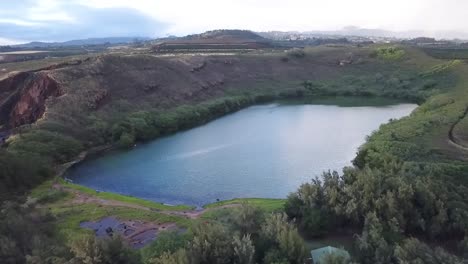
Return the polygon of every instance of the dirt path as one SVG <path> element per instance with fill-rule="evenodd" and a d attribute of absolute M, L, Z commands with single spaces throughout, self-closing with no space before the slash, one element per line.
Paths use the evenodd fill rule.
<path fill-rule="evenodd" d="M 467 151 L 468 151 L 468 146 L 466 146 L 457 140 L 455 136 L 453 131 L 458 124 L 465 118 L 467 118 L 468 112 L 468 106 L 463 113 L 463 114 L 456 122 L 451 125 L 448 135 L 448 139 L 449 143 L 460 149 Z"/>
<path fill-rule="evenodd" d="M 54 184 L 53 188 L 65 191 L 73 194 L 74 195 L 73 199 L 68 202 L 70 205 L 83 204 L 87 204 L 91 203 L 106 206 L 111 206 L 124 207 L 142 210 L 157 212 L 163 214 L 175 216 L 185 217 L 189 219 L 197 219 L 203 214 L 209 211 L 226 208 L 232 208 L 240 206 L 240 204 L 233 204 L 223 205 L 218 207 L 212 208 L 208 208 L 197 210 L 174 211 L 168 210 L 159 210 L 152 208 L 130 203 L 113 200 L 109 200 L 100 198 L 95 196 L 84 193 L 74 189 L 68 188 L 60 184 Z"/>

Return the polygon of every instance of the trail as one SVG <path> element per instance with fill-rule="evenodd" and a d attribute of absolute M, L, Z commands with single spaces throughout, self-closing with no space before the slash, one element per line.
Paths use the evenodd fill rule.
<path fill-rule="evenodd" d="M 155 240 L 161 231 L 170 230 L 181 230 L 175 222 L 150 222 L 139 220 L 120 219 L 113 216 L 107 216 L 96 221 L 86 221 L 80 223 L 80 227 L 85 228 L 92 229 L 98 237 L 111 237 L 115 234 L 118 234 L 134 248 L 141 248 Z M 206 212 L 219 209 L 236 207 L 241 204 L 234 204 L 224 205 L 213 208 L 207 208 L 199 210 L 187 210 L 183 211 L 167 210 L 161 210 L 136 204 L 109 199 L 105 199 L 70 188 L 57 183 L 52 186 L 53 189 L 61 190 L 73 194 L 73 198 L 63 205 L 73 207 L 82 204 L 95 204 L 100 206 L 119 207 L 123 207 L 147 211 L 190 219 L 197 219 Z"/>
<path fill-rule="evenodd" d="M 449 143 L 460 149 L 467 151 L 468 151 L 468 146 L 466 146 L 460 142 L 458 142 L 458 141 L 454 135 L 453 131 L 458 124 L 465 118 L 467 117 L 468 113 L 468 107 L 466 107 L 462 115 L 457 121 L 452 124 L 449 130 L 448 137 L 448 139 Z"/>
<path fill-rule="evenodd" d="M 206 208 L 199 210 L 186 210 L 182 211 L 170 210 L 160 210 L 135 204 L 113 200 L 104 199 L 91 195 L 84 193 L 74 189 L 68 188 L 60 184 L 54 184 L 53 188 L 65 191 L 74 194 L 73 199 L 68 202 L 70 205 L 85 204 L 96 204 L 106 206 L 126 207 L 129 208 L 142 210 L 155 212 L 163 214 L 175 216 L 184 217 L 188 219 L 196 219 L 205 213 L 214 210 L 226 208 L 232 208 L 240 206 L 240 204 L 230 204 L 212 208 Z"/>

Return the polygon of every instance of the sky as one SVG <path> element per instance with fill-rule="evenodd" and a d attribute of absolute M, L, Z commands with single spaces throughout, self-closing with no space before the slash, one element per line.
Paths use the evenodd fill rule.
<path fill-rule="evenodd" d="M 295 31 L 336 30 L 349 26 L 364 28 L 375 28 L 396 31 L 408 31 L 417 30 L 428 36 L 443 37 L 468 37 L 468 0 L 293 0 L 149 0 L 0 0 L 0 45 L 34 41 L 61 41 L 97 37 L 113 37 L 118 36 L 163 37 L 169 35 L 186 35 L 214 29 L 248 29 L 256 31 L 269 31 L 274 30 Z"/>

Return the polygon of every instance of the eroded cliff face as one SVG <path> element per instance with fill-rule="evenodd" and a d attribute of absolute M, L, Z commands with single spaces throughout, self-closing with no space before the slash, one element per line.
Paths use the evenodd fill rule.
<path fill-rule="evenodd" d="M 33 123 L 44 115 L 46 108 L 46 100 L 50 97 L 55 97 L 59 96 L 63 93 L 58 83 L 45 72 L 33 72 L 25 73 L 23 72 L 8 78 L 0 82 L 0 121 L 3 126 L 8 129 L 17 127 L 21 125 Z"/>
<path fill-rule="evenodd" d="M 0 131 L 17 127 L 26 124 L 34 123 L 39 120 L 53 122 L 72 127 L 74 131 L 83 128 L 75 124 L 89 124 L 91 114 L 105 121 L 114 122 L 113 117 L 131 112 L 143 111 L 166 110 L 175 106 L 193 104 L 224 96 L 252 93 L 258 91 L 274 93 L 289 89 L 302 89 L 300 80 L 311 80 L 332 79 L 341 75 L 347 67 L 339 66 L 339 60 L 350 52 L 330 50 L 328 54 L 284 61 L 280 56 L 240 56 L 222 55 L 176 56 L 160 57 L 149 54 L 130 54 L 126 55 L 116 54 L 101 55 L 83 60 L 75 60 L 20 73 L 13 74 L 9 77 L 0 81 Z M 353 50 L 362 57 L 368 58 L 364 50 Z M 50 101 L 54 96 L 59 98 Z"/>

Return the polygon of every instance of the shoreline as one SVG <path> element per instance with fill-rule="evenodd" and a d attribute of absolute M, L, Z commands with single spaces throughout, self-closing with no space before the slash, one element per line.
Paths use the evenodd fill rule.
<path fill-rule="evenodd" d="M 75 184 L 71 179 L 66 178 L 67 172 L 73 167 L 87 160 L 92 159 L 113 151 L 125 150 L 124 148 L 120 148 L 115 144 L 113 145 L 108 145 L 98 146 L 85 151 L 82 151 L 75 160 L 68 162 L 57 167 L 57 176 L 69 183 Z M 80 184 L 76 184 L 83 187 L 98 193 L 109 193 L 125 197 L 129 197 L 159 204 L 172 207 L 183 206 L 189 206 L 201 210 L 215 204 L 224 203 L 235 200 L 250 200 L 254 199 L 265 200 L 284 200 L 287 198 L 269 198 L 259 197 L 235 198 L 208 203 L 201 205 L 191 205 L 186 203 L 178 204 L 170 204 L 137 197 L 135 196 L 123 194 L 115 192 L 101 191 Z M 273 100 L 263 103 L 272 103 L 276 102 L 283 103 L 287 103 L 293 101 L 299 102 L 302 104 L 315 104 L 314 101 L 327 100 L 331 98 L 356 100 L 362 97 L 350 96 L 319 96 L 317 97 L 306 97 L 287 100 L 288 99 Z M 262 103 L 254 103 L 243 106 L 235 111 L 231 111 L 223 115 L 218 116 L 201 124 L 196 125 L 195 127 L 199 126 L 251 106 L 260 104 Z M 192 127 L 188 128 L 182 129 L 169 134 L 157 137 L 147 141 L 135 142 L 142 145 L 162 138 L 171 136 L 177 133 L 194 128 Z M 393 103 L 389 105 L 400 104 L 404 104 L 404 101 L 397 99 L 384 97 L 380 97 L 385 100 L 389 100 Z M 126 148 L 129 152 L 133 147 Z M 379 97 L 374 97 L 374 100 L 378 99 Z M 416 108 L 420 106 L 417 104 Z"/>

